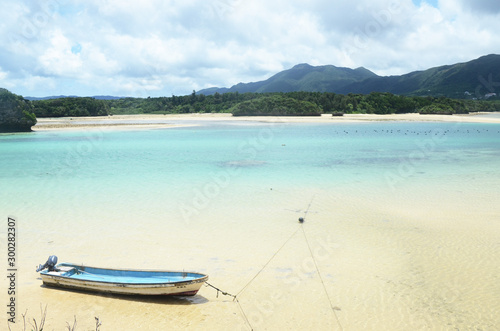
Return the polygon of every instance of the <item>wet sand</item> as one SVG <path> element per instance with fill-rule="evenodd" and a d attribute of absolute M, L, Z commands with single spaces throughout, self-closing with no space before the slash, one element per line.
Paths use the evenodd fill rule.
<path fill-rule="evenodd" d="M 498 279 L 500 264 L 498 257 L 500 232 L 498 194 L 485 195 L 478 201 L 474 194 L 441 196 L 429 189 L 427 198 L 396 192 L 379 197 L 358 187 L 322 192 L 314 188 L 261 190 L 251 199 L 231 200 L 231 206 L 226 202 L 234 192 L 226 192 L 210 203 L 211 207 L 186 221 L 176 213 L 165 215 L 153 210 L 145 214 L 117 210 L 101 213 L 100 219 L 87 219 L 84 205 L 67 216 L 72 222 L 66 222 L 64 215 L 57 219 L 32 211 L 34 223 L 28 226 L 20 221 L 20 252 L 18 312 L 39 318 L 39 304 L 48 305 L 47 325 L 49 329 L 61 329 L 76 316 L 79 329 L 93 330 L 94 317 L 99 317 L 103 324 L 101 330 L 172 329 L 203 330 L 250 330 L 274 330 L 286 328 L 293 330 L 463 330 L 495 330 L 500 324 L 500 289 Z M 44 288 L 34 270 L 41 257 L 59 253 L 64 261 L 108 267 L 191 270 L 209 273 L 210 283 L 231 294 L 237 294 L 244 313 L 231 297 L 224 296 L 209 287 L 202 287 L 197 296 L 186 298 L 140 298 L 97 295 Z M 164 217 L 180 220 L 165 232 Z M 302 226 L 296 219 L 305 216 Z"/>

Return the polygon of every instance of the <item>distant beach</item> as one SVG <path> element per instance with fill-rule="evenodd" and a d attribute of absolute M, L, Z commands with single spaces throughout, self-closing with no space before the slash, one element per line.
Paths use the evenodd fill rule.
<path fill-rule="evenodd" d="M 183 114 L 161 115 L 118 115 L 102 117 L 79 117 L 47 118 L 39 118 L 37 123 L 32 129 L 36 131 L 48 130 L 83 129 L 127 129 L 150 128 L 164 128 L 196 125 L 195 121 L 244 121 L 273 122 L 278 121 L 283 122 L 306 123 L 336 123 L 386 121 L 411 121 L 434 122 L 453 122 L 476 123 L 500 123 L 500 118 L 484 116 L 480 113 L 476 113 L 464 115 L 421 115 L 416 113 L 402 114 L 379 115 L 369 114 L 346 114 L 343 116 L 333 116 L 326 114 L 321 116 L 305 117 L 297 117 L 293 116 L 287 117 L 263 116 L 234 117 L 230 114 L 224 113 L 208 114 Z"/>

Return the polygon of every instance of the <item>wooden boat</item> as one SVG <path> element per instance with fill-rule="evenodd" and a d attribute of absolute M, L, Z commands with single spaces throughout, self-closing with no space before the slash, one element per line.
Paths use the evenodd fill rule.
<path fill-rule="evenodd" d="M 98 292 L 131 295 L 162 295 L 185 296 L 192 296 L 196 294 L 204 282 L 208 281 L 208 276 L 200 273 L 189 272 L 134 270 L 98 268 L 67 263 L 61 263 L 50 267 L 46 270 L 40 271 L 40 273 L 43 283 L 47 286 Z"/>

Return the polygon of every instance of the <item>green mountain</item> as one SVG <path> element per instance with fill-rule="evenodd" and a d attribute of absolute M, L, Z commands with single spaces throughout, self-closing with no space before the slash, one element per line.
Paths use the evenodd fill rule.
<path fill-rule="evenodd" d="M 324 92 L 335 91 L 352 83 L 359 82 L 371 77 L 377 77 L 374 73 L 364 68 L 350 69 L 351 68 L 336 67 L 332 65 L 320 66 L 313 66 L 306 64 L 298 64 L 292 68 L 281 72 L 264 81 L 248 83 L 240 83 L 230 88 L 210 88 L 196 92 L 199 94 L 211 95 L 217 92 L 219 93 L 236 92 L 242 93 L 249 92 L 257 93 L 280 92 L 309 91 L 310 92 Z"/>
<path fill-rule="evenodd" d="M 372 92 L 387 92 L 400 95 L 431 96 L 443 96 L 455 98 L 484 98 L 488 93 L 500 93 L 500 55 L 491 54 L 469 62 L 437 67 L 422 71 L 417 71 L 398 76 L 379 76 L 364 68 L 353 69 L 331 66 L 322 66 L 316 67 L 305 64 L 301 64 L 279 73 L 264 81 L 245 84 L 241 83 L 229 88 L 212 88 L 200 91 L 197 93 L 209 95 L 216 93 L 235 92 L 255 92 L 259 93 L 270 92 L 312 91 L 317 92 L 331 92 L 343 94 L 353 93 L 368 94 Z"/>
<path fill-rule="evenodd" d="M 373 92 L 389 92 L 395 94 L 423 96 L 444 96 L 454 98 L 463 98 L 467 96 L 480 98 L 489 93 L 499 92 L 500 84 L 500 55 L 488 55 L 469 62 L 443 66 L 433 68 L 423 71 L 418 71 L 399 76 L 380 77 L 370 78 L 361 82 L 357 82 L 336 91 L 340 93 L 356 93 L 367 94 Z"/>

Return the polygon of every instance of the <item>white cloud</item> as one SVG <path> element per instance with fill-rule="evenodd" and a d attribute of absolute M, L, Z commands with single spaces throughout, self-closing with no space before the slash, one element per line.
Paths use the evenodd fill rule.
<path fill-rule="evenodd" d="M 0 81 L 5 80 L 7 78 L 8 74 L 8 73 L 3 71 L 1 67 L 0 68 Z"/>
<path fill-rule="evenodd" d="M 428 67 L 471 60 L 485 54 L 497 52 L 499 41 L 500 9 L 497 1 L 440 0 L 437 8 L 424 0 L 417 7 L 412 0 L 359 0 L 354 2 L 322 0 L 299 1 L 295 0 L 264 1 L 220 0 L 209 2 L 198 0 L 175 1 L 147 0 L 139 2 L 130 0 L 82 1 L 52 0 L 41 2 L 5 0 L 0 15 L 0 65 L 8 74 L 1 80 L 4 87 L 9 83 L 17 94 L 41 96 L 50 88 L 56 89 L 51 94 L 79 94 L 153 95 L 188 94 L 193 90 L 210 86 L 230 86 L 239 82 L 257 81 L 299 63 L 322 64 L 356 67 L 363 66 L 380 74 L 399 74 Z M 76 45 L 82 46 L 79 52 L 72 51 Z"/>
<path fill-rule="evenodd" d="M 83 63 L 79 54 L 74 54 L 71 50 L 72 44 L 70 40 L 64 36 L 61 31 L 56 31 L 50 38 L 50 45 L 38 58 L 40 66 L 40 69 L 44 74 L 52 76 L 68 77 L 77 78 L 82 71 Z"/>

